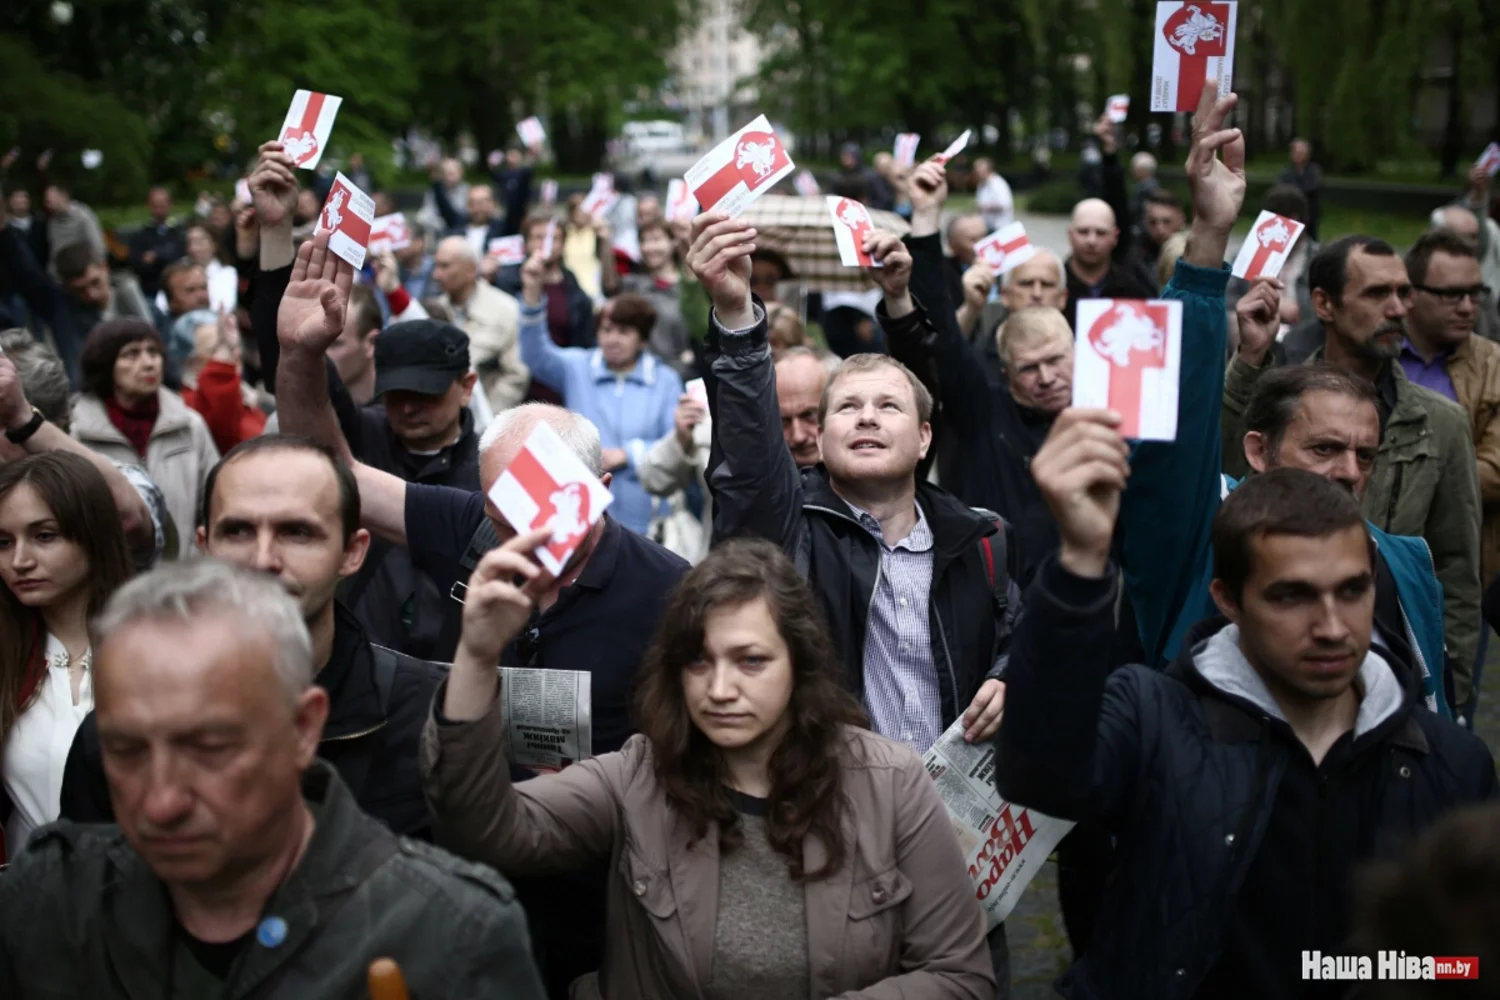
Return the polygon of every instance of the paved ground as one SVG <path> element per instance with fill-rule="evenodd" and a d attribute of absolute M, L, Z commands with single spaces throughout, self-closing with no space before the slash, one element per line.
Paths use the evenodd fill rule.
<path fill-rule="evenodd" d="M 1071 963 L 1071 955 L 1057 898 L 1055 862 L 1047 862 L 1006 922 L 1011 951 L 1013 1000 L 1048 1000 L 1057 996 L 1050 984 Z M 1476 731 L 1493 750 L 1500 746 L 1500 686 L 1500 681 L 1492 680 L 1487 684 L 1490 694 L 1487 701 L 1482 699 Z M 1500 679 L 1500 641 L 1492 635 L 1484 676 Z"/>

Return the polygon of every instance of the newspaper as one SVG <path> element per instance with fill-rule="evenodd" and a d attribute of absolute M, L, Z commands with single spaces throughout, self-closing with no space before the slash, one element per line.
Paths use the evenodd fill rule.
<path fill-rule="evenodd" d="M 986 915 L 987 929 L 992 929 L 1007 917 L 1042 864 L 1074 824 L 1002 800 L 994 784 L 994 743 L 966 744 L 961 718 L 930 748 L 923 760 L 946 806 L 979 901 Z"/>
<path fill-rule="evenodd" d="M 591 674 L 580 671 L 501 667 L 502 707 L 506 757 L 509 761 L 535 771 L 554 772 L 592 755 Z"/>

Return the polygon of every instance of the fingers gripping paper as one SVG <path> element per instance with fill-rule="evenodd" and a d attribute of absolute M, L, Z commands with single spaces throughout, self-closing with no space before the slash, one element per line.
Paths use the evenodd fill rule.
<path fill-rule="evenodd" d="M 1125 438 L 1169 441 L 1176 438 L 1182 329 L 1182 303 L 1174 300 L 1148 300 L 1082 299 L 1078 303 L 1072 403 L 1080 407 L 1113 409 L 1122 415 L 1121 433 Z"/>

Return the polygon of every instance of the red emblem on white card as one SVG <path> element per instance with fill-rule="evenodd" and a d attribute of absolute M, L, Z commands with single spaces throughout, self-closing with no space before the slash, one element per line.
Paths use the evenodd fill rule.
<path fill-rule="evenodd" d="M 502 516 L 519 532 L 550 528 L 551 539 L 536 551 L 536 557 L 554 576 L 560 575 L 572 555 L 614 498 L 548 423 L 538 423 L 519 453 L 493 485 L 488 495 Z"/>
<path fill-rule="evenodd" d="M 965 148 L 970 140 L 972 134 L 971 130 L 966 130 L 941 153 L 936 155 L 934 159 L 937 163 L 944 165 Z"/>
<path fill-rule="evenodd" d="M 1233 275 L 1250 280 L 1262 277 L 1273 278 L 1279 274 L 1291 250 L 1305 228 L 1303 224 L 1267 211 L 1262 211 L 1242 245 L 1232 268 Z"/>
<path fill-rule="evenodd" d="M 749 124 L 719 144 L 685 173 L 685 181 L 704 212 L 717 211 L 732 217 L 737 215 L 794 169 L 794 164 L 764 115 L 759 115 Z"/>
<path fill-rule="evenodd" d="M 1485 149 L 1477 161 L 1475 165 L 1481 167 L 1492 177 L 1500 172 L 1500 142 L 1491 142 Z"/>
<path fill-rule="evenodd" d="M 1106 112 L 1110 121 L 1118 124 L 1127 121 L 1130 99 L 1129 95 L 1114 95 L 1109 98 L 1106 105 Z"/>
<path fill-rule="evenodd" d="M 546 138 L 546 133 L 539 119 L 535 115 L 519 121 L 516 127 L 522 142 L 529 148 L 534 148 L 542 145 Z"/>
<path fill-rule="evenodd" d="M 394 213 L 373 219 L 367 252 L 374 255 L 403 249 L 410 245 L 410 235 L 406 217 L 400 213 Z"/>
<path fill-rule="evenodd" d="M 857 267 L 880 267 L 863 248 L 865 237 L 875 228 L 867 209 L 860 202 L 837 196 L 827 196 L 826 203 L 831 217 L 841 262 L 844 266 Z"/>
<path fill-rule="evenodd" d="M 487 246 L 487 256 L 495 258 L 500 265 L 506 266 L 524 263 L 526 258 L 524 237 L 519 235 L 491 239 Z"/>
<path fill-rule="evenodd" d="M 1153 76 L 1150 111 L 1194 111 L 1206 80 L 1210 77 L 1217 79 L 1220 98 L 1232 90 L 1237 3 L 1202 0 L 1183 2 L 1165 0 L 1157 3 L 1156 34 L 1154 45 Z"/>
<path fill-rule="evenodd" d="M 698 213 L 698 205 L 688 188 L 685 179 L 671 179 L 668 184 L 665 211 L 666 218 L 670 221 L 689 221 Z"/>
<path fill-rule="evenodd" d="M 897 135 L 893 153 L 895 162 L 897 166 L 909 168 L 915 165 L 916 151 L 920 142 L 920 134 L 914 133 L 903 133 Z"/>
<path fill-rule="evenodd" d="M 330 231 L 328 248 L 357 270 L 363 267 L 367 247 L 370 241 L 374 217 L 374 201 L 339 172 L 336 176 L 319 218 L 318 232 Z"/>
<path fill-rule="evenodd" d="M 1078 304 L 1073 391 L 1073 406 L 1113 409 L 1122 415 L 1121 434 L 1128 439 L 1174 440 L 1176 431 L 1182 329 L 1182 303 L 1175 300 L 1149 300 L 1081 299 Z"/>
<path fill-rule="evenodd" d="M 1031 243 L 1022 223 L 1017 222 L 1004 227 L 975 244 L 973 250 L 976 257 L 989 263 L 997 275 L 1003 274 L 1033 258 L 1037 251 Z"/>
<path fill-rule="evenodd" d="M 593 177 L 591 187 L 580 206 L 587 215 L 592 216 L 604 214 L 613 206 L 618 199 L 612 174 L 607 173 L 595 173 Z"/>
<path fill-rule="evenodd" d="M 299 89 L 295 94 L 279 136 L 285 152 L 299 168 L 314 169 L 325 152 L 337 112 L 343 98 Z"/>

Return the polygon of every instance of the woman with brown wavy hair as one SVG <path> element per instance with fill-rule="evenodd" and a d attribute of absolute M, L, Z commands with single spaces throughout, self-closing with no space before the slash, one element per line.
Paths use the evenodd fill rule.
<path fill-rule="evenodd" d="M 132 572 L 132 563 L 120 515 L 104 476 L 84 457 L 61 451 L 40 454 L 0 466 L 0 618 L 0 819 L 4 820 L 3 846 L 17 849 L 33 828 L 58 818 L 63 771 L 74 734 L 93 704 L 88 621 Z"/>
<path fill-rule="evenodd" d="M 509 780 L 496 661 L 502 647 L 524 627 L 536 597 L 552 583 L 528 554 L 550 536 L 544 531 L 521 536 L 485 556 L 469 581 L 460 646 L 423 741 L 423 774 L 440 844 L 513 875 L 544 874 L 609 859 L 608 927 L 602 968 L 573 985 L 574 998 L 754 1000 L 813 997 L 993 998 L 996 988 L 980 912 L 943 804 L 915 751 L 868 731 L 858 703 L 837 682 L 837 660 L 813 596 L 785 556 L 768 542 L 742 541 L 722 545 L 682 579 L 662 617 L 663 624 L 636 681 L 640 732 L 620 750 L 514 786 Z"/>

